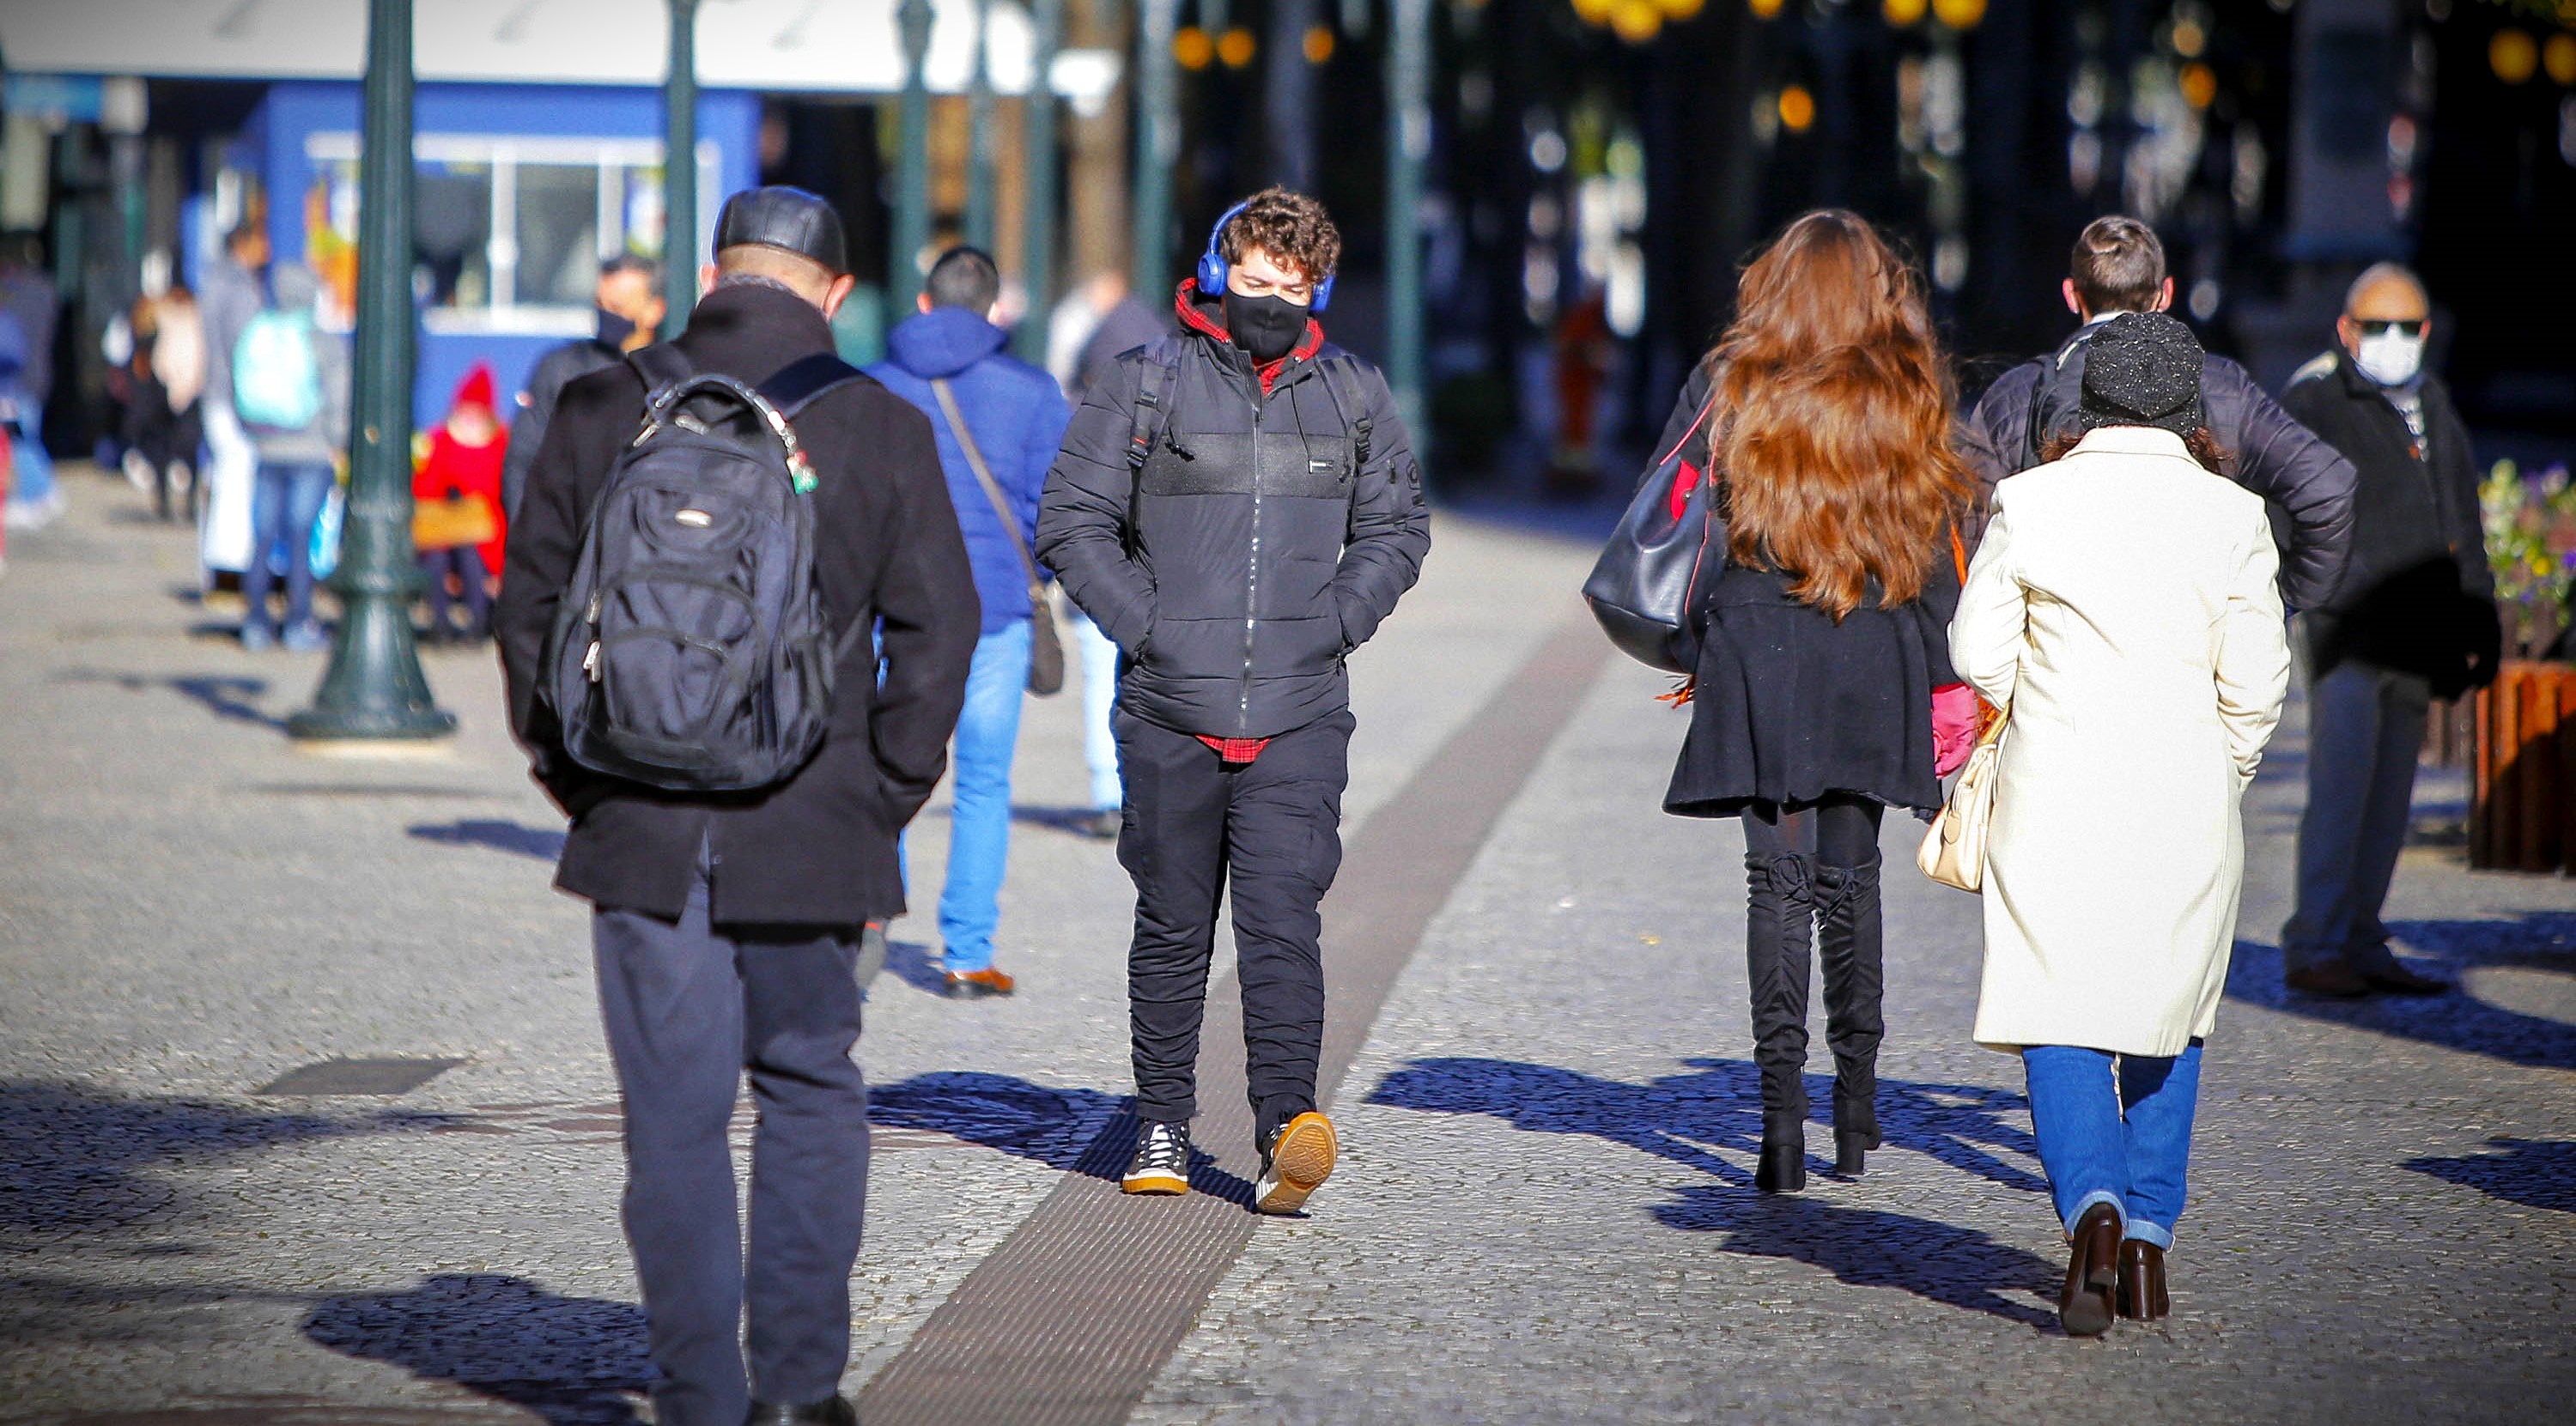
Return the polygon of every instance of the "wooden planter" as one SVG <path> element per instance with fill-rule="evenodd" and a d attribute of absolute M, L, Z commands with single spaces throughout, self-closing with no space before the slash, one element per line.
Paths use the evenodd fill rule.
<path fill-rule="evenodd" d="M 2475 867 L 2542 872 L 2563 869 L 2576 849 L 2576 666 L 2535 660 L 2506 660 L 2494 684 L 2477 695 L 2475 707 L 2477 739 L 2470 821 L 2470 861 Z"/>

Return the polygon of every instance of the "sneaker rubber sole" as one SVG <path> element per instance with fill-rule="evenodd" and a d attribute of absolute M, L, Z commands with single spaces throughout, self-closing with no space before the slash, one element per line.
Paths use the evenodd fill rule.
<path fill-rule="evenodd" d="M 1311 1194 L 1325 1182 L 1335 1167 L 1338 1153 L 1337 1135 L 1329 1120 L 1321 1113 L 1311 1111 L 1297 1115 L 1281 1131 L 1272 1150 L 1270 1165 L 1255 1186 L 1255 1210 L 1267 1214 L 1297 1213 Z"/>
<path fill-rule="evenodd" d="M 1121 1181 L 1122 1192 L 1127 1194 L 1157 1196 L 1174 1196 L 1186 1194 L 1189 1190 L 1186 1175 L 1157 1170 L 1126 1175 Z"/>

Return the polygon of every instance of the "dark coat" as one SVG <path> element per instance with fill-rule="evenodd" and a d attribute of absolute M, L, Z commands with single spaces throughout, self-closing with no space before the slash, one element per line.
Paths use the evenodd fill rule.
<path fill-rule="evenodd" d="M 1071 413 L 1060 387 L 1045 371 L 1004 355 L 1008 332 L 962 308 L 936 308 L 903 321 L 889 336 L 890 359 L 869 366 L 868 373 L 925 414 L 936 436 L 949 494 L 963 533 L 983 607 L 983 633 L 991 634 L 1032 617 L 1027 574 L 1019 549 L 1034 547 L 1039 500 Z M 930 382 L 947 379 L 993 478 L 1008 498 L 1021 540 L 1015 547 L 941 411 Z"/>
<path fill-rule="evenodd" d="M 702 843 L 712 845 L 715 921 L 848 926 L 901 913 L 904 903 L 894 841 L 941 778 L 981 618 L 971 574 L 928 424 L 918 411 L 864 377 L 821 398 L 798 419 L 800 438 L 816 467 L 816 565 L 824 604 L 834 629 L 874 620 L 884 664 L 881 682 L 864 640 L 838 665 L 830 720 L 822 749 L 787 783 L 747 794 L 680 794 L 592 773 L 571 763 L 534 697 L 544 647 L 595 503 L 617 454 L 640 428 L 646 388 L 623 362 L 565 387 L 514 523 L 494 626 L 504 663 L 514 732 L 530 754 L 535 777 L 573 819 L 556 884 L 601 906 L 678 917 L 692 882 Z M 721 287 L 700 302 L 679 345 L 698 369 L 760 381 L 798 358 L 834 350 L 820 311 L 779 287 L 738 283 Z"/>
<path fill-rule="evenodd" d="M 2422 445 L 2386 394 L 2339 351 L 2315 358 L 2295 375 L 2282 400 L 2289 411 L 2350 459 L 2358 473 L 2352 571 L 2338 596 L 2306 621 L 2312 672 L 2322 674 L 2350 656 L 2427 676 L 2445 698 L 2491 679 L 2501 637 L 2493 614 L 2494 579 L 2486 558 L 2478 493 L 2479 477 L 2468 433 L 2442 382 L 2428 374 L 2418 386 L 2426 432 Z"/>
<path fill-rule="evenodd" d="M 502 471 L 501 492 L 504 515 L 515 519 L 529 476 L 564 387 L 580 377 L 622 362 L 624 356 L 615 348 L 593 337 L 565 344 L 547 352 L 534 367 L 525 390 L 518 397 L 519 410 L 510 425 L 509 444 Z"/>
<path fill-rule="evenodd" d="M 1074 600 L 1133 661 L 1120 681 L 1122 707 L 1168 730 L 1200 736 L 1262 738 L 1294 730 L 1348 706 L 1344 657 L 1369 638 L 1416 578 L 1430 538 L 1421 482 L 1406 430 L 1380 373 L 1325 342 L 1316 323 L 1267 383 L 1218 325 L 1216 302 L 1194 302 L 1185 283 L 1181 308 L 1188 330 L 1126 354 L 1085 396 L 1049 478 L 1040 519 L 1039 554 Z M 1164 433 L 1140 468 L 1130 460 L 1138 393 L 1150 366 L 1175 368 L 1164 393 Z M 1347 409 L 1322 368 L 1329 362 L 1350 363 L 1357 410 Z M 1354 472 L 1355 426 L 1364 413 L 1371 422 L 1368 463 Z"/>
<path fill-rule="evenodd" d="M 2266 394 L 2242 367 L 2223 356 L 2206 356 L 2201 383 L 2206 423 L 2224 451 L 2226 473 L 2242 487 L 2266 499 L 2274 509 L 2276 535 L 2285 535 L 2281 578 L 2284 600 L 2295 608 L 2323 607 L 2343 582 L 2353 537 L 2355 476 L 2350 462 Z M 2075 406 L 2080 390 L 2085 340 L 2098 326 L 2074 333 L 2056 352 L 2016 367 L 1995 381 L 1961 428 L 1960 450 L 1977 475 L 1980 487 L 1971 532 L 1980 532 L 1996 481 L 2041 464 L 2041 435 L 2076 434 Z"/>
<path fill-rule="evenodd" d="M 1860 606 L 1841 620 L 1790 595 L 1788 574 L 1742 566 L 1726 557 L 1727 537 L 1723 527 L 1711 529 L 1708 549 L 1711 572 L 1694 592 L 1695 616 L 1681 637 L 1681 652 L 1696 671 L 1690 725 L 1663 804 L 1670 814 L 1709 817 L 1736 816 L 1750 802 L 1801 805 L 1831 793 L 1857 794 L 1897 808 L 1933 809 L 1942 801 L 1931 736 L 1932 691 L 1960 681 L 1948 661 L 1947 626 L 1961 592 L 1955 555 L 1947 537 L 1931 557 L 1923 595 L 1896 608 L 1881 608 L 1874 585 Z M 1666 428 L 1664 451 L 1678 441 L 1709 399 L 1710 379 L 1704 365 L 1694 371 Z M 1692 435 L 1702 469 L 1710 463 L 1704 437 Z"/>

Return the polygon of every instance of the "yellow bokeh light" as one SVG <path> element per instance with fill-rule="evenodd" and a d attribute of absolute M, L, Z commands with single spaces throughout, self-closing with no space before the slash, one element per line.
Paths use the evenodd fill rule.
<path fill-rule="evenodd" d="M 1890 25 L 1900 27 L 1910 26 L 1921 20 L 1928 10 L 1929 0 L 1882 0 L 1881 11 L 1883 17 Z"/>
<path fill-rule="evenodd" d="M 1975 28 L 1982 20 L 1987 9 L 1986 0 L 1932 0 L 1933 13 L 1941 23 L 1953 29 L 1964 30 Z"/>
<path fill-rule="evenodd" d="M 2543 48 L 2543 65 L 2551 80 L 2563 86 L 2576 85 L 2576 35 L 2561 33 L 2551 37 Z"/>
<path fill-rule="evenodd" d="M 2196 61 L 2183 66 L 2178 78 L 2179 88 L 2188 103 L 2195 109 L 2208 109 L 2215 99 L 2219 88 L 2215 71 L 2207 64 Z"/>
<path fill-rule="evenodd" d="M 1306 30 L 1302 38 L 1301 50 L 1304 57 L 1310 64 L 1323 64 L 1333 56 L 1336 46 L 1336 35 L 1330 27 L 1318 25 Z"/>
<path fill-rule="evenodd" d="M 1237 27 L 1227 31 L 1218 39 L 1216 49 L 1218 58 L 1227 68 L 1242 69 L 1250 63 L 1256 52 L 1255 38 L 1248 29 Z"/>
<path fill-rule="evenodd" d="M 1617 0 L 1572 0 L 1572 6 L 1578 17 L 1588 24 L 1597 27 L 1607 24 L 1610 20 Z"/>
<path fill-rule="evenodd" d="M 1172 44 L 1174 57 L 1182 68 L 1193 71 L 1204 69 L 1213 59 L 1215 54 L 1215 43 L 1205 30 L 1195 26 L 1181 28 L 1175 35 Z"/>
<path fill-rule="evenodd" d="M 1633 44 L 1641 44 L 1654 39 L 1663 24 L 1663 15 L 1655 0 L 1615 0 L 1611 14 L 1611 28 L 1624 40 Z"/>
<path fill-rule="evenodd" d="M 1813 96 L 1803 86 L 1792 84 L 1781 90 L 1777 106 L 1781 123 L 1792 132 L 1803 133 L 1811 127 L 1816 117 L 1816 105 Z"/>
<path fill-rule="evenodd" d="M 1705 0 L 1657 0 L 1658 6 L 1667 19 L 1678 22 L 1695 18 L 1705 7 Z"/>
<path fill-rule="evenodd" d="M 2171 36 L 2172 45 L 2177 53 L 2187 58 L 2198 57 L 2206 47 L 2208 36 L 2206 31 L 2197 21 L 2187 18 L 2178 20 L 2173 25 Z"/>
<path fill-rule="evenodd" d="M 2489 52 L 2490 66 L 2495 76 L 2507 84 L 2518 85 L 2529 80 L 2538 66 L 2539 47 L 2529 34 L 2517 28 L 2505 28 L 2497 32 L 2490 41 Z"/>
<path fill-rule="evenodd" d="M 1748 9 L 1757 19 L 1768 20 L 1776 17 L 1783 8 L 1784 0 L 1748 0 Z"/>

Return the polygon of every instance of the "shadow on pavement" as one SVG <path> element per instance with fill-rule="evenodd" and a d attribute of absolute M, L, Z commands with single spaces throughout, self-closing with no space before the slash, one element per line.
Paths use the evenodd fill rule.
<path fill-rule="evenodd" d="M 1128 1097 L 1086 1088 L 1062 1089 L 1040 1086 L 1015 1077 L 979 1072 L 934 1072 L 870 1089 L 869 1112 L 873 1127 L 928 1130 L 1006 1152 L 1063 1171 L 1115 1183 L 1122 1177 L 1133 1151 L 1139 1126 Z M 1250 1208 L 1253 1185 L 1218 1166 L 1213 1156 L 1193 1148 L 1191 1175 L 1192 1189 Z"/>
<path fill-rule="evenodd" d="M 406 829 L 409 836 L 426 841 L 457 846 L 477 846 L 522 855 L 550 863 L 560 860 L 567 836 L 565 830 L 532 827 L 499 819 L 462 819 L 451 823 L 414 825 Z"/>
<path fill-rule="evenodd" d="M 58 682 L 110 684 L 137 693 L 156 688 L 168 689 L 196 703 L 222 719 L 283 731 L 286 721 L 263 710 L 254 702 L 269 690 L 268 680 L 244 676 L 220 675 L 157 676 L 89 669 L 65 669 L 54 676 Z"/>
<path fill-rule="evenodd" d="M 2226 992 L 2230 999 L 2315 1021 L 2345 1025 L 2534 1068 L 2576 1069 L 2576 1025 L 2504 1008 L 2476 998 L 2462 987 L 2431 997 L 2376 996 L 2354 1001 L 2327 1000 L 2289 992 L 2282 983 L 2282 957 L 2278 946 L 2241 940 L 2235 943 Z M 2435 958 L 2435 964 L 2454 978 L 2472 967 L 2519 967 L 2576 975 L 2576 913 L 2534 912 L 2509 919 L 2394 922 L 2388 928 L 2394 938 Z"/>
<path fill-rule="evenodd" d="M 2453 1158 L 2417 1158 L 2401 1165 L 2405 1168 L 2477 1190 L 2493 1197 L 2530 1207 L 2576 1213 L 2576 1142 L 2533 1141 L 2499 1137 L 2487 1141 L 2492 1152 Z"/>
<path fill-rule="evenodd" d="M 347 1295 L 322 1301 L 304 1320 L 301 1330 L 314 1342 L 345 1355 L 397 1365 L 426 1380 L 452 1382 L 475 1393 L 528 1410 L 554 1426 L 640 1426 L 635 1402 L 651 1382 L 644 1310 L 630 1303 L 558 1296 L 520 1278 L 491 1274 L 436 1274 L 408 1292 Z"/>
<path fill-rule="evenodd" d="M 939 958 L 927 944 L 889 939 L 886 970 L 911 987 L 934 996 L 945 998 L 945 973 Z"/>
<path fill-rule="evenodd" d="M 1591 1134 L 1701 1170 L 1733 1186 L 1750 1187 L 1752 1173 L 1713 1152 L 1722 1147 L 1750 1156 L 1759 1149 L 1761 1122 L 1758 1070 L 1747 1061 L 1686 1059 L 1696 1073 L 1665 1076 L 1643 1085 L 1603 1079 L 1556 1067 L 1478 1058 L 1417 1059 L 1388 1077 L 1369 1095 L 1368 1103 L 1425 1111 L 1495 1115 L 1526 1131 Z M 1882 1079 L 1877 1100 L 1882 1133 L 1889 1145 L 1921 1153 L 2012 1190 L 2045 1192 L 2040 1175 L 1998 1156 L 2003 1152 L 2034 1160 L 2037 1146 L 2026 1125 L 2026 1101 L 2018 1094 L 1982 1086 L 1921 1083 Z M 1830 1076 L 1808 1076 L 1816 1123 L 1827 1123 Z"/>
<path fill-rule="evenodd" d="M 1090 822 L 1099 815 L 1098 809 L 1089 807 L 1016 805 L 1011 808 L 1011 818 L 1016 823 L 1038 826 L 1066 833 L 1081 839 L 1110 845 L 1115 838 L 1094 837 L 1089 830 Z"/>
<path fill-rule="evenodd" d="M 2027 1251 L 1996 1242 L 1981 1231 L 1885 1211 L 1846 1207 L 1821 1198 L 1790 1194 L 1753 1200 L 1730 1188 L 1701 1186 L 1684 1189 L 1680 1202 L 1659 1206 L 1654 1215 L 1670 1228 L 1726 1233 L 1722 1252 L 1794 1260 L 1824 1269 L 1846 1284 L 1897 1288 L 1946 1306 L 1983 1313 L 2044 1330 L 2055 1326 L 2055 1314 L 2016 1295 L 2025 1292 L 2048 1293 L 2063 1268 Z"/>

